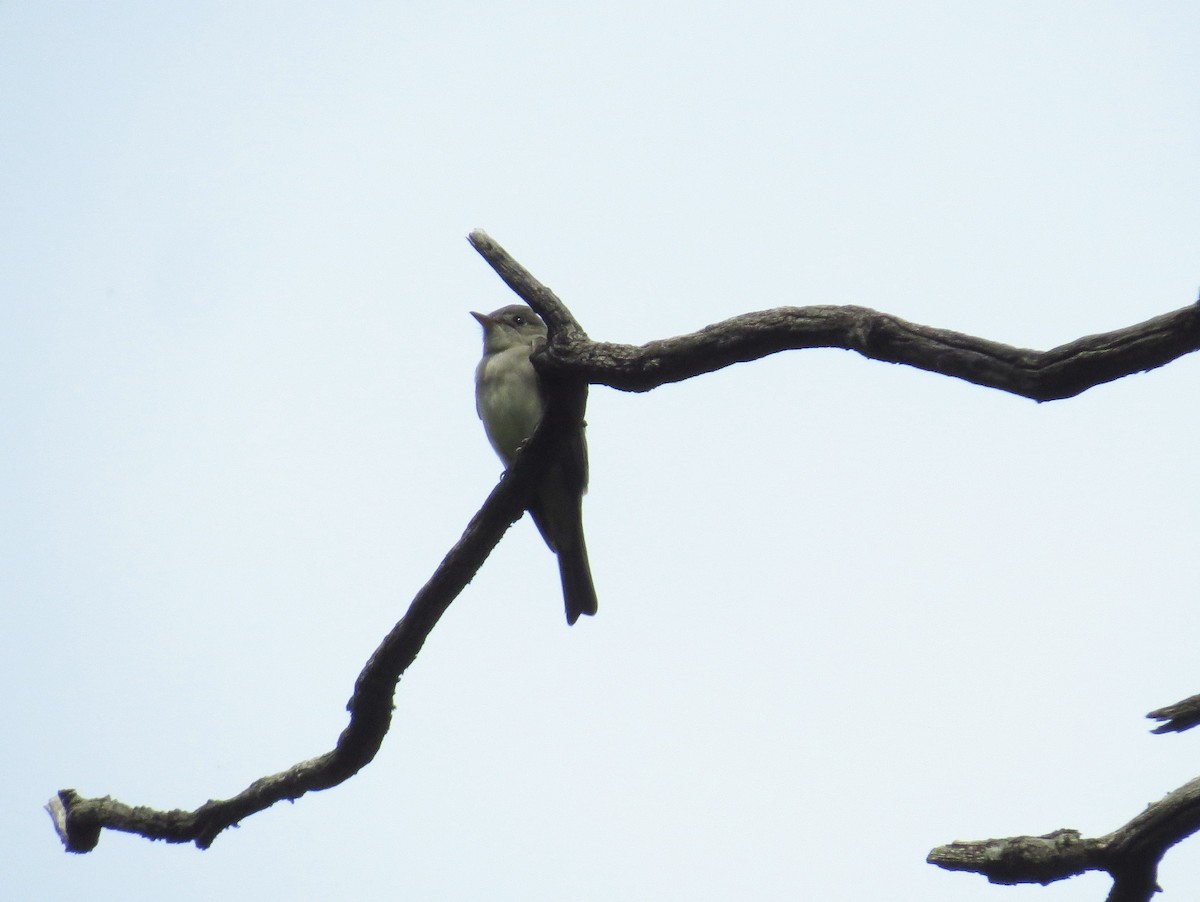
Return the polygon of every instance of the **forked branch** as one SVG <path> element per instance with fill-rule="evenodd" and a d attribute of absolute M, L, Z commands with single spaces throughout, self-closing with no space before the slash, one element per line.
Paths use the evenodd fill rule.
<path fill-rule="evenodd" d="M 1154 733 L 1181 732 L 1188 730 L 1200 724 L 1200 695 L 1194 695 L 1184 700 L 1150 712 L 1146 717 L 1163 722 L 1153 730 Z"/>
<path fill-rule="evenodd" d="M 983 875 L 991 882 L 1001 884 L 1036 883 L 1046 884 L 1091 871 L 1105 871 L 1114 878 L 1107 902 L 1148 902 L 1159 889 L 1156 878 L 1159 861 L 1170 847 L 1200 830 L 1200 781 L 1199 777 L 1150 806 L 1116 831 L 1100 838 L 1083 838 L 1078 831 L 1065 829 L 1041 836 L 1026 836 L 967 842 L 956 842 L 936 848 L 927 857 L 928 862 L 949 870 L 969 871 Z"/>
<path fill-rule="evenodd" d="M 1100 838 L 1083 838 L 1077 830 L 1063 829 L 1044 835 L 954 843 L 934 849 L 926 860 L 948 870 L 970 871 L 985 876 L 990 882 L 1003 884 L 1034 883 L 1047 884 L 1093 870 L 1109 872 L 1114 881 L 1107 902 L 1145 902 L 1161 891 L 1157 884 L 1157 867 L 1168 849 L 1200 830 L 1200 777 L 1153 804 L 1116 831 Z M 1148 718 L 1167 721 L 1152 732 L 1161 733 L 1186 730 L 1200 722 L 1200 694 L 1149 713 Z"/>
<path fill-rule="evenodd" d="M 1041 401 L 1070 398 L 1094 386 L 1163 365 L 1200 348 L 1200 302 L 1123 329 L 1081 338 L 1047 351 L 1026 350 L 957 332 L 907 322 L 899 317 L 858 306 L 782 307 L 738 315 L 690 334 L 636 346 L 574 339 L 587 339 L 560 301 L 485 233 L 478 230 L 470 234 L 470 242 L 511 287 L 552 326 L 562 329 L 563 339 L 553 343 L 543 363 L 553 370 L 616 389 L 640 392 L 787 350 L 840 347 L 876 360 L 907 365 Z"/>
<path fill-rule="evenodd" d="M 559 438 L 582 419 L 588 383 L 639 392 L 789 349 L 838 346 L 874 359 L 906 364 L 1039 400 L 1070 397 L 1103 382 L 1162 365 L 1200 347 L 1200 307 L 1193 305 L 1129 328 L 1085 338 L 1046 352 L 1024 350 L 953 332 L 905 322 L 899 318 L 860 307 L 789 307 L 741 315 L 685 336 L 635 346 L 592 342 L 560 300 L 482 231 L 471 234 L 470 242 L 517 294 L 543 316 L 549 328 L 548 348 L 534 357 L 539 368 L 548 374 L 551 399 L 544 423 L 422 589 L 364 667 L 347 707 L 351 718 L 332 751 L 256 781 L 233 798 L 210 801 L 193 810 L 162 811 L 126 805 L 110 798 L 86 798 L 71 790 L 61 790 L 46 806 L 68 851 L 85 852 L 94 848 L 104 827 L 207 848 L 223 830 L 279 801 L 340 784 L 373 760 L 390 726 L 395 687 L 445 610 L 469 582 L 510 525 L 520 518 L 532 490 L 553 458 Z M 1110 857 L 1122 848 L 1119 832 L 1100 842 Z M 958 859 L 966 860 L 970 853 L 963 847 Z"/>

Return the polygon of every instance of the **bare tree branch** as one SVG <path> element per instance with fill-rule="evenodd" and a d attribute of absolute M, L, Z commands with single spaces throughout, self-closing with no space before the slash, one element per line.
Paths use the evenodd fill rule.
<path fill-rule="evenodd" d="M 1064 829 L 1040 836 L 1026 836 L 966 842 L 959 841 L 936 848 L 928 855 L 927 862 L 949 870 L 968 871 L 985 875 L 990 882 L 1001 884 L 1034 883 L 1048 884 L 1091 870 L 1100 869 L 1098 848 L 1099 840 L 1082 838 L 1078 830 Z"/>
<path fill-rule="evenodd" d="M 587 340 L 587 336 L 579 323 L 555 293 L 537 279 L 482 230 L 474 230 L 468 235 L 468 240 L 476 251 L 481 255 L 509 287 L 515 293 L 539 314 L 546 323 L 551 344 L 557 334 L 561 339 L 559 344 L 564 345 L 578 339 Z"/>
<path fill-rule="evenodd" d="M 1195 695 L 1179 702 L 1153 711 L 1146 715 L 1149 718 L 1165 722 L 1156 727 L 1152 732 L 1159 734 L 1170 732 L 1182 732 L 1200 724 L 1200 695 Z"/>
<path fill-rule="evenodd" d="M 294 800 L 311 791 L 326 789 L 344 782 L 373 760 L 391 723 L 394 691 L 399 680 L 448 606 L 471 580 L 509 527 L 522 516 L 531 494 L 557 452 L 559 441 L 582 419 L 586 385 L 573 392 L 561 389 L 548 407 L 542 425 L 467 526 L 463 534 L 412 601 L 407 612 L 383 640 L 361 672 L 347 706 L 351 718 L 333 750 L 256 781 L 231 799 L 209 801 L 194 810 L 161 810 L 130 806 L 110 798 L 84 798 L 70 788 L 59 791 L 45 806 L 68 852 L 91 852 L 105 827 L 174 843 L 194 842 L 201 849 L 208 848 L 221 831 L 283 799 Z"/>
<path fill-rule="evenodd" d="M 814 348 L 843 348 L 876 360 L 907 365 L 1041 401 L 1070 398 L 1094 386 L 1163 365 L 1200 348 L 1200 302 L 1123 329 L 1081 338 L 1048 351 L 1022 349 L 948 330 L 911 323 L 892 315 L 857 306 L 784 307 L 736 316 L 687 335 L 637 346 L 587 341 L 581 329 L 577 334 L 560 301 L 484 232 L 472 231 L 470 242 L 516 293 L 548 321 L 564 329 L 562 342 L 553 342 L 543 364 L 552 370 L 622 390 L 640 392 L 787 350 Z"/>
<path fill-rule="evenodd" d="M 911 323 L 858 306 L 781 308 L 738 316 L 686 336 L 635 346 L 592 342 L 563 303 L 482 231 L 475 231 L 469 240 L 507 284 L 545 319 L 549 332 L 547 349 L 534 355 L 535 364 L 546 374 L 550 399 L 542 426 L 362 670 L 347 706 L 351 718 L 333 750 L 258 780 L 230 799 L 209 801 L 195 809 L 162 811 L 126 805 L 109 797 L 87 799 L 71 789 L 61 790 L 46 806 L 68 851 L 90 852 L 105 828 L 207 848 L 223 830 L 279 801 L 338 785 L 374 759 L 391 724 L 392 701 L 397 683 L 446 609 L 473 577 L 510 525 L 519 519 L 564 436 L 583 420 L 589 382 L 638 392 L 788 349 L 839 346 L 878 360 L 902 363 L 1040 400 L 1070 397 L 1098 384 L 1162 365 L 1200 347 L 1200 306 L 1193 305 L 1123 330 L 1083 338 L 1047 352 L 1031 351 Z M 958 843 L 935 850 L 928 860 L 946 868 L 974 870 L 1000 882 L 1048 882 L 1090 869 L 1104 869 L 1115 876 L 1113 900 L 1143 899 L 1153 892 L 1155 863 L 1164 851 L 1200 826 L 1200 780 L 1172 794 L 1117 832 L 1097 840 L 1083 840 L 1073 831 L 981 843 Z"/>
<path fill-rule="evenodd" d="M 1022 836 L 1000 839 L 953 843 L 933 849 L 926 860 L 944 869 L 977 872 L 998 884 L 1038 883 L 1046 884 L 1094 870 L 1105 871 L 1115 880 L 1107 902 L 1147 902 L 1159 890 L 1156 881 L 1158 863 L 1167 850 L 1177 843 L 1200 830 L 1200 782 L 1198 778 L 1165 796 L 1117 830 L 1101 838 L 1083 838 L 1077 830 L 1064 829 L 1042 836 Z"/>

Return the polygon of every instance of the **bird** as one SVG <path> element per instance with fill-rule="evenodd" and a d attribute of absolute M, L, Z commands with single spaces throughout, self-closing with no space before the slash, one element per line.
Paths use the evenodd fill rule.
<path fill-rule="evenodd" d="M 483 328 L 483 356 L 476 368 L 476 409 L 490 443 L 507 470 L 541 423 L 545 410 L 545 396 L 530 354 L 546 342 L 547 328 L 539 316 L 527 305 L 513 304 L 487 314 L 470 312 Z M 595 615 L 598 607 L 582 526 L 582 497 L 587 491 L 588 471 L 586 442 L 582 423 L 566 439 L 534 495 L 529 510 L 542 537 L 558 559 L 567 623 L 572 626 L 581 615 Z"/>

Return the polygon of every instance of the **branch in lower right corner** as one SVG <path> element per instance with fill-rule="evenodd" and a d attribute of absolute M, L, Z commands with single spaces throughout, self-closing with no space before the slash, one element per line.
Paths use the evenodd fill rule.
<path fill-rule="evenodd" d="M 1152 804 L 1114 832 L 1098 838 L 1085 838 L 1076 830 L 1060 830 L 1041 836 L 1025 836 L 969 842 L 956 842 L 936 848 L 928 855 L 927 862 L 946 869 L 979 873 L 995 884 L 1050 883 L 1092 870 L 1103 870 L 1115 879 L 1109 902 L 1149 902 L 1159 890 L 1156 883 L 1157 866 L 1167 851 L 1182 840 L 1200 831 L 1200 778 L 1196 778 Z"/>
<path fill-rule="evenodd" d="M 1164 722 L 1155 728 L 1152 732 L 1159 734 L 1170 732 L 1182 732 L 1200 724 L 1200 695 L 1195 695 L 1182 701 L 1153 711 L 1147 714 L 1148 718 Z"/>
<path fill-rule="evenodd" d="M 1099 867 L 1097 854 L 1100 840 L 1084 839 L 1077 830 L 1063 829 L 1041 836 L 1026 836 L 965 842 L 959 841 L 935 848 L 927 858 L 927 862 L 949 870 L 969 871 L 983 875 L 992 883 L 1003 884 L 1035 883 L 1046 884 L 1071 877 Z"/>

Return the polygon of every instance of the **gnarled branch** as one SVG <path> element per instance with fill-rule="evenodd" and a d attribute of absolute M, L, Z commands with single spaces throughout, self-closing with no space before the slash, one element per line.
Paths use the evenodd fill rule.
<path fill-rule="evenodd" d="M 582 418 L 587 386 L 561 389 L 552 400 L 540 428 L 470 522 L 465 531 L 409 605 L 409 609 L 373 653 L 358 678 L 347 707 L 351 718 L 333 750 L 258 780 L 232 798 L 209 801 L 194 810 L 161 811 L 145 807 L 133 807 L 108 797 L 86 799 L 70 788 L 62 790 L 45 805 L 68 852 L 89 852 L 96 846 L 103 828 L 140 834 L 145 837 L 175 843 L 194 842 L 200 849 L 208 848 L 221 831 L 283 799 L 294 800 L 308 792 L 330 788 L 350 778 L 374 759 L 390 726 L 395 688 L 402 674 L 415 659 L 424 642 L 449 605 L 469 583 L 510 526 L 522 516 L 533 491 L 557 453 L 557 444 Z"/>
<path fill-rule="evenodd" d="M 1159 734 L 1170 732 L 1182 732 L 1200 724 L 1200 695 L 1194 695 L 1184 700 L 1148 713 L 1146 717 L 1164 722 L 1155 728 L 1152 732 Z"/>
<path fill-rule="evenodd" d="M 563 339 L 552 344 L 543 364 L 552 370 L 622 390 L 640 392 L 787 350 L 814 348 L 843 348 L 876 360 L 907 365 L 1030 398 L 1039 402 L 1073 397 L 1094 386 L 1163 365 L 1200 348 L 1200 302 L 1123 329 L 1081 338 L 1047 351 L 1022 349 L 961 333 L 908 322 L 898 317 L 859 306 L 783 307 L 739 315 L 690 334 L 637 346 L 587 341 L 559 300 L 484 232 L 472 231 L 470 241 L 509 286 L 549 322 L 562 327 Z"/>
<path fill-rule="evenodd" d="M 149 838 L 208 847 L 223 830 L 276 802 L 340 784 L 373 760 L 391 724 L 392 701 L 397 683 L 450 603 L 466 586 L 511 524 L 521 517 L 533 488 L 555 455 L 559 439 L 582 420 L 589 382 L 638 392 L 788 349 L 841 346 L 875 359 L 906 364 L 1040 400 L 1070 397 L 1098 384 L 1162 365 L 1200 347 L 1200 307 L 1193 305 L 1123 330 L 1083 338 L 1047 352 L 1023 350 L 957 333 L 918 325 L 861 307 L 814 307 L 782 308 L 738 316 L 686 336 L 635 346 L 592 342 L 562 302 L 482 231 L 475 231 L 469 240 L 509 286 L 544 318 L 549 328 L 547 348 L 534 356 L 536 366 L 555 377 L 547 381 L 552 395 L 542 426 L 362 670 L 347 706 L 351 719 L 331 751 L 261 779 L 227 800 L 211 800 L 195 809 L 162 811 L 126 805 L 110 798 L 86 798 L 69 789 L 61 790 L 46 806 L 68 851 L 90 852 L 105 828 L 137 833 Z M 1101 840 L 1076 842 L 1065 834 L 1054 841 L 1089 863 L 1097 842 L 1106 856 L 1132 860 L 1155 843 L 1147 838 L 1164 832 L 1158 821 L 1124 840 L 1122 831 Z M 1102 864 L 1123 886 L 1138 884 L 1134 871 Z M 971 844 L 956 844 L 944 861 L 969 861 Z M 1195 815 L 1164 816 L 1172 830 Z M 1022 863 L 1025 855 L 1009 852 L 1006 860 Z M 976 860 L 995 857 L 982 847 Z"/>
<path fill-rule="evenodd" d="M 1000 839 L 953 843 L 933 849 L 926 860 L 944 869 L 977 872 L 998 884 L 1037 883 L 1045 884 L 1095 870 L 1108 872 L 1115 880 L 1107 902 L 1148 902 L 1159 889 L 1156 882 L 1158 863 L 1169 848 L 1200 829 L 1200 781 L 1199 777 L 1150 806 L 1116 831 L 1100 838 L 1083 838 L 1077 830 L 1064 829 L 1042 836 L 1022 836 Z"/>

